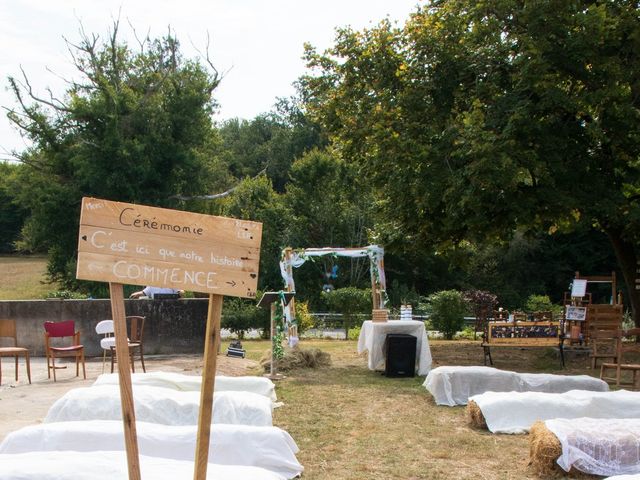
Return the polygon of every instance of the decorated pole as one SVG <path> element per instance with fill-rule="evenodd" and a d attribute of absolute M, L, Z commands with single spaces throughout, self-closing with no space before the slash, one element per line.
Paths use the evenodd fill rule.
<path fill-rule="evenodd" d="M 91 198 L 83 198 L 79 232 L 77 274 L 78 279 L 109 282 L 115 334 L 126 449 L 130 480 L 139 480 L 140 476 L 133 394 L 129 369 L 129 358 L 122 284 L 143 285 L 173 288 L 210 294 L 204 348 L 204 365 L 194 469 L 194 480 L 206 479 L 212 414 L 217 352 L 220 341 L 220 320 L 224 295 L 252 298 L 256 296 L 262 228 L 261 223 Z"/>
<path fill-rule="evenodd" d="M 281 292 L 265 292 L 256 306 L 266 308 L 269 306 L 270 314 L 271 348 L 270 359 L 271 357 L 270 372 L 268 378 L 275 380 L 284 378 L 282 375 L 277 373 L 276 361 L 281 358 L 282 349 L 280 333 L 284 327 L 284 309 L 293 302 L 294 292 Z M 281 315 L 277 314 L 280 309 Z"/>

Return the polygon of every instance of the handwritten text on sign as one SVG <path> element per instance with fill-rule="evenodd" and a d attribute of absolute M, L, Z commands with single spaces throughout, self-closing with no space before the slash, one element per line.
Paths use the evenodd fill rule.
<path fill-rule="evenodd" d="M 81 279 L 166 287 L 232 296 L 255 297 L 256 293 L 262 227 L 260 223 L 117 202 L 84 197 L 80 223 L 77 278 Z"/>

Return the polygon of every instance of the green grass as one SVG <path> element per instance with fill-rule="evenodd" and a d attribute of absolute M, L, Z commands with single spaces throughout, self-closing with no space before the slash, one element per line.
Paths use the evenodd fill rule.
<path fill-rule="evenodd" d="M 45 256 L 19 256 L 0 256 L 0 300 L 17 300 L 40 299 L 45 298 L 48 292 L 58 290 L 58 285 L 47 283 L 46 274 L 46 266 L 47 260 Z"/>

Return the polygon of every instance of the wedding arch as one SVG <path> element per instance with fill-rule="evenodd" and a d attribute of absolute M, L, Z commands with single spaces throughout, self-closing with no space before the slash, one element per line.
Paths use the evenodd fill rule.
<path fill-rule="evenodd" d="M 295 292 L 295 285 L 293 275 L 293 268 L 298 268 L 312 257 L 330 256 L 355 258 L 368 257 L 370 261 L 372 304 L 373 310 L 384 309 L 387 301 L 386 284 L 384 269 L 384 249 L 377 245 L 370 245 L 365 247 L 355 248 L 338 248 L 330 247 L 318 248 L 296 249 L 289 247 L 283 249 L 280 264 L 280 269 L 284 284 L 287 292 Z M 297 344 L 297 323 L 295 317 L 295 310 L 294 299 L 288 305 L 283 307 L 284 319 L 289 329 L 289 343 Z"/>

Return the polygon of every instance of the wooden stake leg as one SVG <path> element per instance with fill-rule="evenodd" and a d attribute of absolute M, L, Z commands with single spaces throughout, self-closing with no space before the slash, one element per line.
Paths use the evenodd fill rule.
<path fill-rule="evenodd" d="M 202 380 L 196 449 L 194 472 L 194 480 L 206 480 L 207 473 L 213 406 L 213 399 L 218 348 L 220 344 L 220 325 L 223 300 L 223 296 L 211 294 L 209 300 L 209 305 L 206 329 L 204 352 L 204 366 Z"/>
<path fill-rule="evenodd" d="M 110 290 L 112 314 L 114 324 L 115 346 L 118 359 L 118 370 L 123 422 L 128 468 L 129 480 L 141 480 L 135 418 L 134 404 L 129 362 L 129 352 L 124 303 L 123 288 L 122 284 L 110 283 Z"/>

